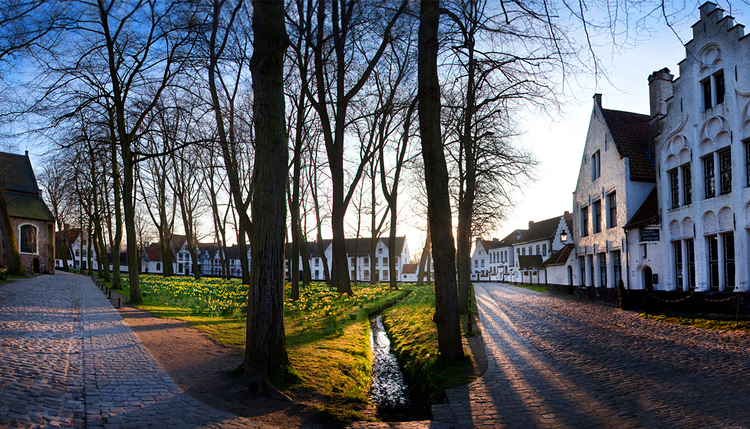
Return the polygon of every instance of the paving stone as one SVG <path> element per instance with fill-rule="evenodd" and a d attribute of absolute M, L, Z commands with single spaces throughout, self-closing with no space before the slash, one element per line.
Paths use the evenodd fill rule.
<path fill-rule="evenodd" d="M 644 320 L 635 313 L 495 283 L 474 283 L 488 359 L 488 369 L 482 377 L 467 385 L 446 392 L 450 403 L 433 407 L 433 418 L 463 427 L 576 428 L 653 428 L 750 427 L 750 408 L 745 405 L 750 389 L 750 334 L 746 332 L 726 333 Z M 470 412 L 471 420 L 468 426 L 464 416 Z M 500 413 L 489 413 L 491 407 Z"/>
<path fill-rule="evenodd" d="M 261 428 L 258 423 L 223 412 L 201 403 L 183 393 L 161 368 L 97 287 L 87 277 L 63 273 L 53 276 L 40 276 L 14 281 L 0 287 L 0 417 L 0 427 L 36 428 L 41 427 L 120 428 L 169 427 L 246 428 Z M 162 415 L 170 416 L 164 421 Z"/>

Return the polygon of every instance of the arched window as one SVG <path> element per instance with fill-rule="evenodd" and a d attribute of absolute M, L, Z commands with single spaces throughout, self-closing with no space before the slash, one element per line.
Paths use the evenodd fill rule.
<path fill-rule="evenodd" d="M 20 244 L 20 253 L 28 253 L 37 254 L 37 230 L 35 226 L 30 224 L 24 224 L 26 225 L 21 225 L 19 238 Z"/>
<path fill-rule="evenodd" d="M 161 270 L 161 265 L 158 261 L 156 264 L 156 270 Z"/>

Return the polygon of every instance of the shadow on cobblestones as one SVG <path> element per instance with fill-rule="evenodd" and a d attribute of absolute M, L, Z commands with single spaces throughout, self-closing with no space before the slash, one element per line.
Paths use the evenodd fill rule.
<path fill-rule="evenodd" d="M 748 427 L 750 411 L 743 405 L 749 391 L 748 375 L 750 336 L 746 333 L 722 333 L 640 319 L 635 313 L 569 300 L 499 284 L 484 284 L 476 288 L 490 367 L 483 377 L 467 386 L 448 392 L 450 404 L 436 406 L 433 411 L 437 419 L 453 421 L 458 427 L 565 427 L 588 428 L 634 427 L 664 428 L 683 427 Z"/>

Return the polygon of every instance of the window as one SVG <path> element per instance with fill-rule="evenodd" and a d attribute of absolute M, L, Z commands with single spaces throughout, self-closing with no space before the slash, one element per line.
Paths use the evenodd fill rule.
<path fill-rule="evenodd" d="M 701 82 L 703 95 L 704 105 L 704 110 L 709 110 L 712 106 L 711 80 L 710 77 Z"/>
<path fill-rule="evenodd" d="M 718 261 L 718 243 L 717 236 L 708 236 L 709 264 L 709 274 L 710 288 L 713 290 L 719 290 L 719 275 L 718 270 L 719 266 Z"/>
<path fill-rule="evenodd" d="M 478 268 L 479 261 L 480 260 L 476 259 L 474 261 L 475 268 Z"/>
<path fill-rule="evenodd" d="M 363 275 L 365 281 L 369 281 L 370 277 L 369 270 L 364 270 Z"/>
<path fill-rule="evenodd" d="M 607 196 L 608 214 L 608 228 L 613 228 L 617 226 L 617 203 L 616 194 L 617 193 L 613 192 Z"/>
<path fill-rule="evenodd" d="M 683 273 L 682 250 L 682 241 L 677 241 L 673 242 L 675 266 L 676 285 L 678 290 L 681 290 L 683 287 Z"/>
<path fill-rule="evenodd" d="M 723 71 L 722 69 L 721 71 L 717 72 L 713 77 L 715 87 L 716 101 L 716 105 L 722 104 L 724 100 L 725 90 L 725 83 Z"/>
<path fill-rule="evenodd" d="M 735 260 L 734 237 L 734 233 L 729 233 L 724 235 L 723 234 L 724 252 L 724 270 L 726 290 L 735 286 Z"/>
<path fill-rule="evenodd" d="M 363 260 L 363 265 L 366 267 L 370 266 L 369 265 L 369 257 L 364 257 Z"/>
<path fill-rule="evenodd" d="M 731 150 L 726 150 L 719 153 L 720 169 L 720 194 L 726 194 L 731 192 L 732 175 L 731 172 Z"/>
<path fill-rule="evenodd" d="M 389 263 L 388 258 L 389 257 L 384 257 L 383 256 L 382 261 L 383 266 L 388 266 Z"/>
<path fill-rule="evenodd" d="M 536 247 L 536 253 L 537 255 L 541 255 L 540 250 L 540 245 L 537 244 Z"/>
<path fill-rule="evenodd" d="M 581 236 L 584 237 L 588 236 L 588 207 L 585 207 L 581 209 Z"/>
<path fill-rule="evenodd" d="M 75 251 L 75 255 L 76 257 L 80 256 L 80 252 L 79 249 L 76 249 Z"/>
<path fill-rule="evenodd" d="M 379 255 L 383 253 L 383 248 L 381 247 L 378 248 L 378 253 Z"/>
<path fill-rule="evenodd" d="M 580 270 L 580 286 L 585 286 L 585 272 L 586 274 L 585 267 L 585 259 L 583 256 L 579 256 L 581 257 L 578 257 L 578 261 Z"/>
<path fill-rule="evenodd" d="M 319 277 L 319 270 L 315 270 L 314 275 L 315 273 L 315 278 L 318 279 Z"/>
<path fill-rule="evenodd" d="M 374 266 L 378 266 L 379 264 L 379 257 L 376 256 L 374 259 Z"/>
<path fill-rule="evenodd" d="M 721 70 L 701 82 L 703 95 L 704 106 L 704 110 L 707 110 L 716 105 L 723 104 L 725 93 L 725 82 L 723 70 Z"/>
<path fill-rule="evenodd" d="M 589 267 L 591 286 L 595 286 L 595 274 L 594 257 L 593 255 L 589 255 L 587 259 L 587 263 Z"/>
<path fill-rule="evenodd" d="M 382 279 L 384 280 L 388 280 L 389 275 L 389 271 L 387 270 L 383 270 L 382 273 Z"/>
<path fill-rule="evenodd" d="M 351 264 L 352 267 L 356 266 L 356 258 L 354 257 L 352 257 L 350 258 Z"/>
<path fill-rule="evenodd" d="M 591 180 L 593 181 L 599 178 L 601 173 L 600 166 L 600 151 L 596 151 L 591 157 Z"/>
<path fill-rule="evenodd" d="M 483 259 L 481 259 L 481 264 L 480 264 L 483 269 L 485 265 L 485 260 Z"/>
<path fill-rule="evenodd" d="M 548 244 L 544 243 L 542 245 L 542 252 L 543 256 L 546 256 L 547 254 L 547 245 Z"/>
<path fill-rule="evenodd" d="M 522 251 L 522 255 L 524 255 L 525 257 L 526 253 L 526 249 L 525 247 L 521 249 Z"/>
<path fill-rule="evenodd" d="M 156 271 L 157 270 L 161 270 L 161 265 L 158 261 L 155 266 Z"/>
<path fill-rule="evenodd" d="M 671 208 L 675 208 L 679 207 L 679 173 L 677 169 L 671 170 L 673 171 L 668 172 L 670 181 L 671 199 Z"/>
<path fill-rule="evenodd" d="M 690 290 L 694 290 L 696 285 L 695 270 L 695 262 L 694 241 L 691 239 L 686 240 L 687 256 L 687 285 Z"/>
<path fill-rule="evenodd" d="M 615 287 L 619 287 L 620 283 L 622 280 L 621 259 L 621 255 L 619 250 L 614 251 L 610 251 L 610 255 L 612 259 L 613 269 L 613 281 Z"/>
<path fill-rule="evenodd" d="M 601 232 L 601 201 L 596 201 L 593 205 L 593 215 L 594 217 L 593 222 L 594 233 L 598 233 Z"/>
<path fill-rule="evenodd" d="M 711 198 L 715 196 L 714 167 L 714 159 L 712 154 L 704 159 L 704 172 L 705 194 L 705 198 Z"/>
<path fill-rule="evenodd" d="M 35 226 L 29 224 L 25 224 L 20 227 L 20 253 L 37 253 L 37 230 Z"/>
<path fill-rule="evenodd" d="M 692 187 L 691 168 L 690 164 L 687 164 L 682 167 L 683 191 L 683 205 L 688 205 L 692 203 Z"/>
<path fill-rule="evenodd" d="M 315 258 L 314 264 L 316 268 L 317 267 L 318 267 L 320 262 L 320 258 Z"/>
<path fill-rule="evenodd" d="M 606 287 L 607 285 L 607 273 L 606 254 L 604 253 L 600 253 L 599 255 L 600 277 L 600 287 Z"/>
<path fill-rule="evenodd" d="M 352 280 L 356 280 L 356 272 L 355 270 L 351 270 L 350 275 L 351 273 L 350 278 Z"/>

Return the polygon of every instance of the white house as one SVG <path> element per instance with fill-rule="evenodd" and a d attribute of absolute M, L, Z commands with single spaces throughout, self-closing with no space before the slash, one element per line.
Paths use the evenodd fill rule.
<path fill-rule="evenodd" d="M 475 243 L 474 250 L 471 257 L 471 279 L 490 281 L 497 277 L 499 264 L 500 266 L 499 252 L 494 250 L 501 248 L 501 243 L 499 239 L 495 238 L 492 240 L 483 240 L 478 238 Z"/>
<path fill-rule="evenodd" d="M 540 221 L 529 221 L 529 227 L 519 240 L 513 246 L 513 252 L 515 256 L 515 271 L 511 281 L 526 283 L 543 283 L 547 280 L 539 276 L 539 270 L 544 262 L 548 260 L 550 256 L 562 247 L 561 235 L 572 227 L 569 223 L 572 219 L 570 213 L 566 211 L 563 216 L 558 216 Z"/>
<path fill-rule="evenodd" d="M 656 185 L 656 176 L 649 141 L 649 116 L 635 113 L 603 109 L 601 95 L 596 93 L 576 188 L 573 197 L 573 233 L 576 247 L 577 269 L 573 270 L 574 281 L 576 285 L 614 288 L 623 277 L 623 263 L 627 258 L 626 234 L 623 228 Z M 639 269 L 644 272 L 654 268 L 642 264 Z M 630 284 L 625 287 L 644 288 L 644 284 Z"/>
<path fill-rule="evenodd" d="M 679 77 L 675 80 L 666 68 L 656 72 L 649 78 L 652 115 L 655 127 L 655 157 L 659 167 L 658 198 L 662 221 L 665 246 L 664 253 L 667 268 L 657 289 L 669 290 L 732 291 L 750 291 L 750 75 L 750 38 L 745 36 L 743 28 L 713 3 L 707 2 L 700 7 L 700 19 L 693 27 L 693 38 L 685 46 L 686 56 L 679 64 Z"/>

